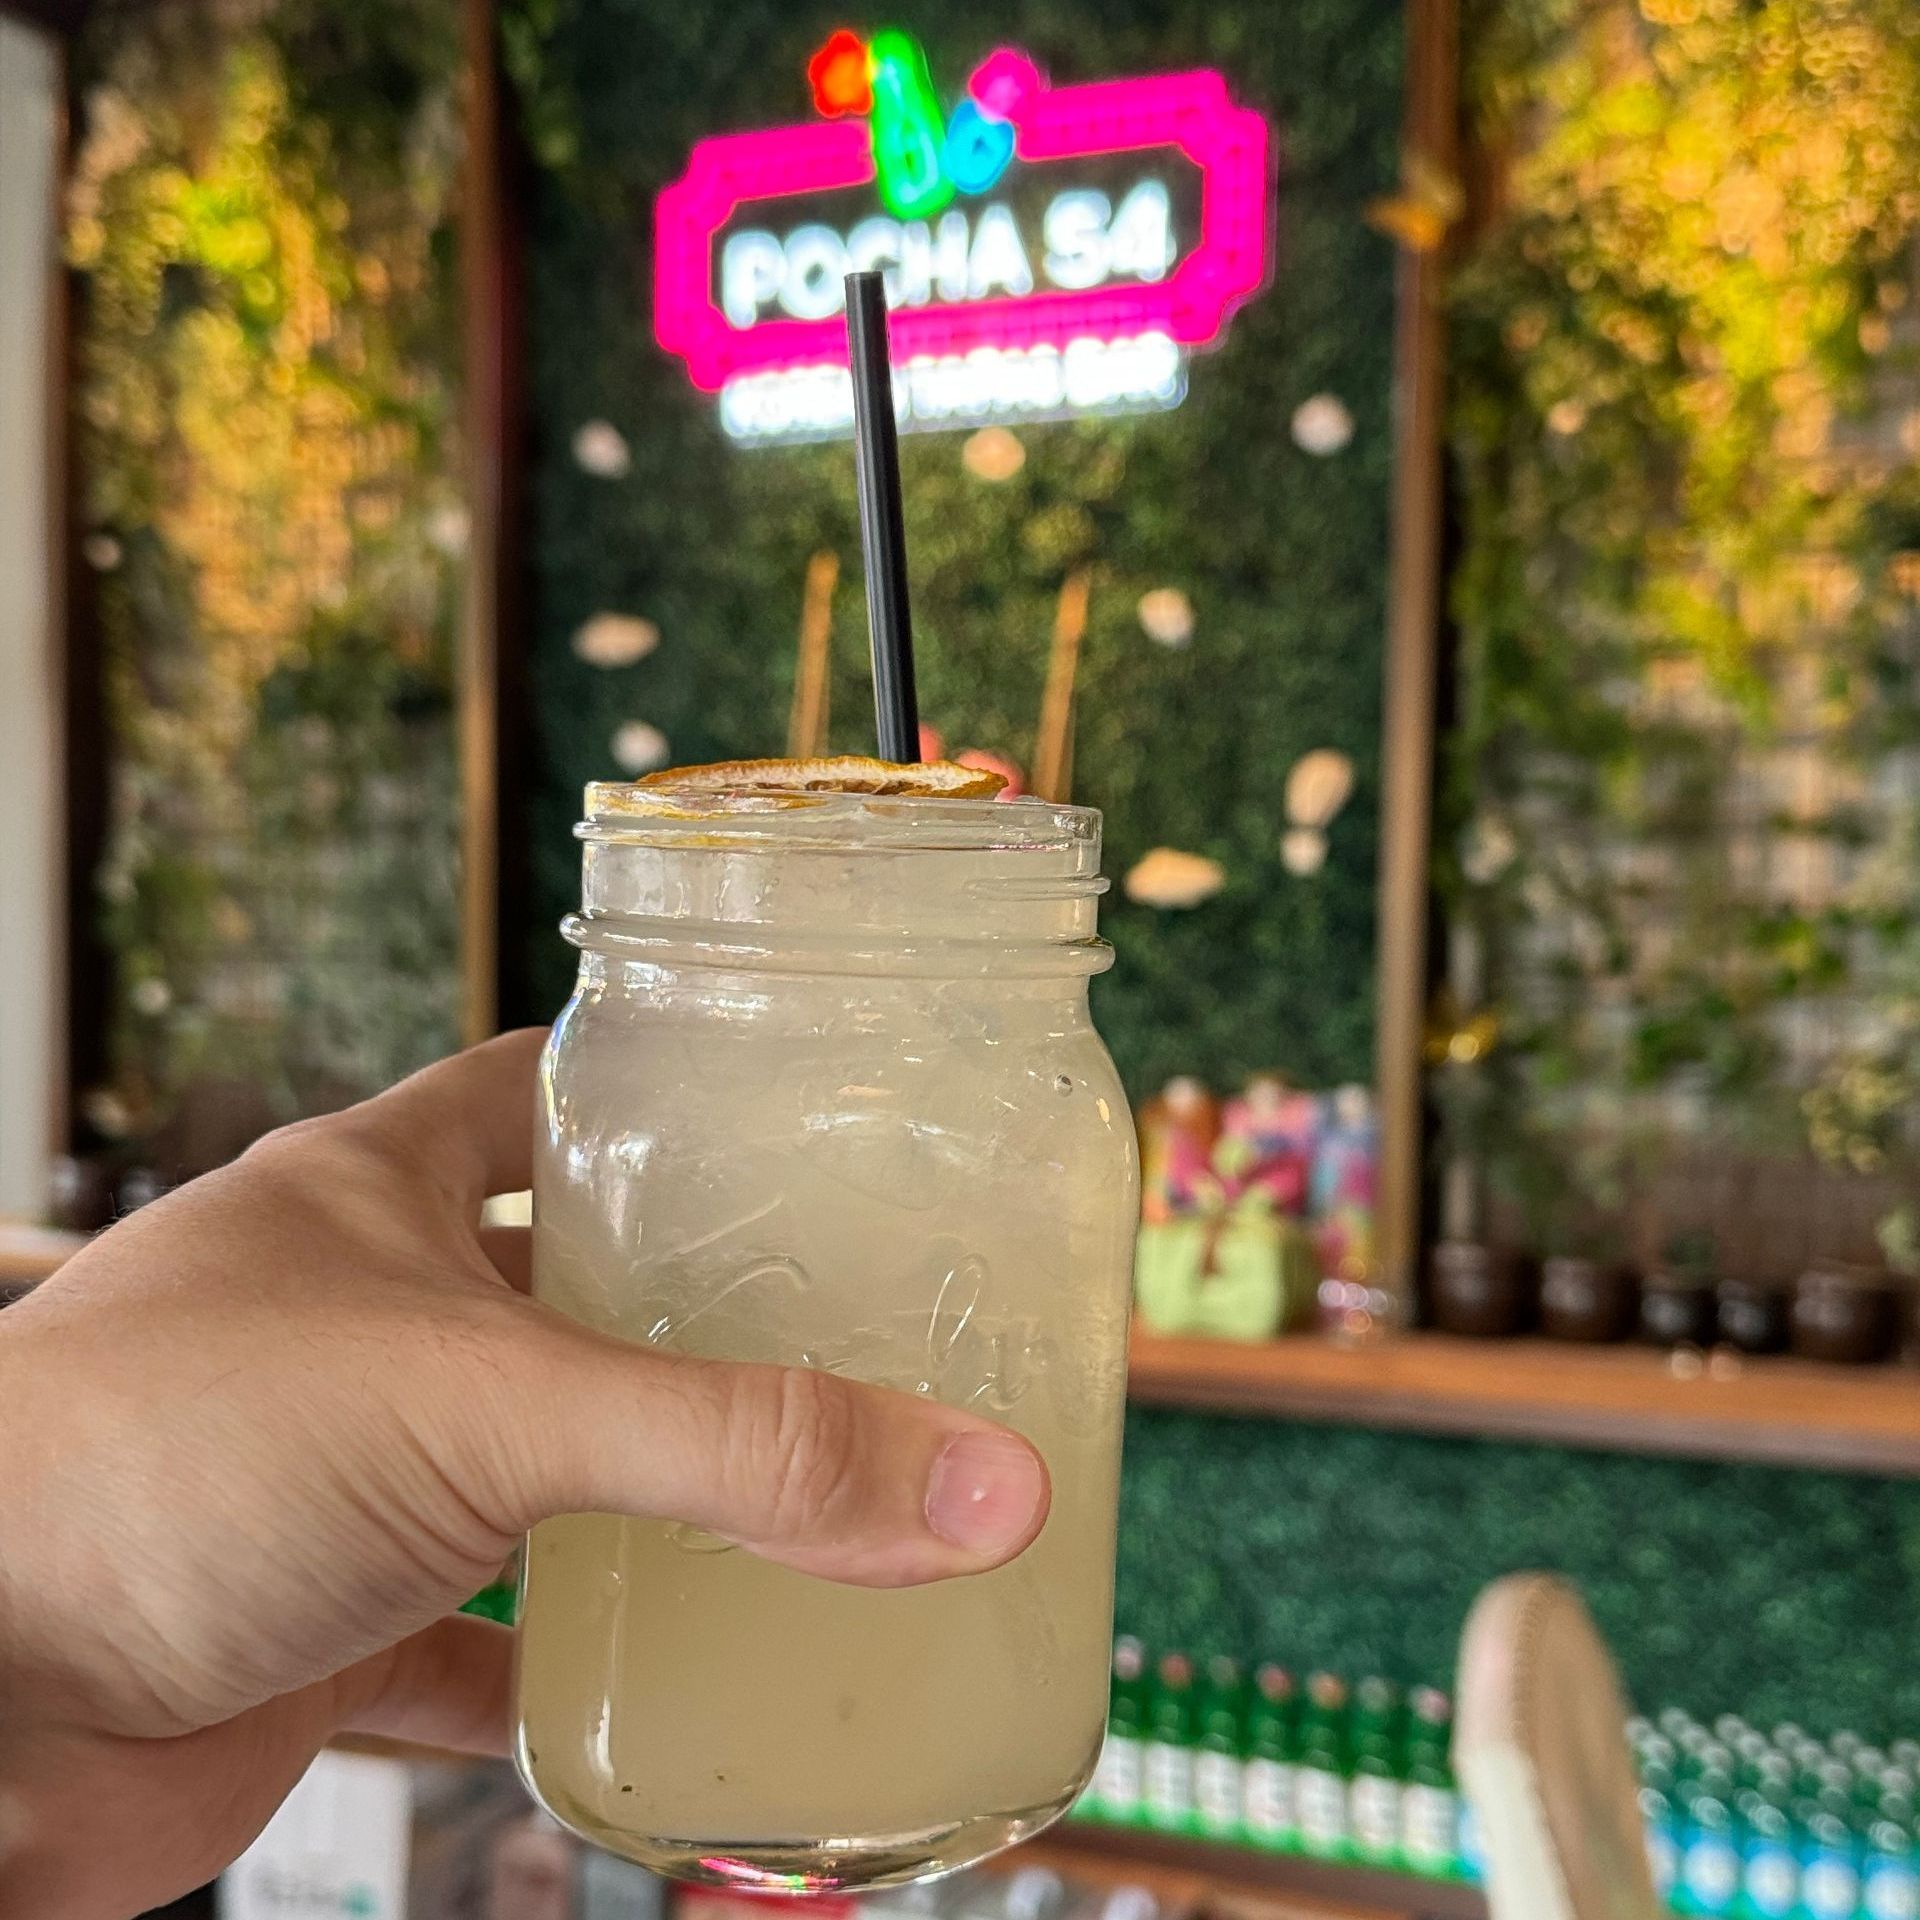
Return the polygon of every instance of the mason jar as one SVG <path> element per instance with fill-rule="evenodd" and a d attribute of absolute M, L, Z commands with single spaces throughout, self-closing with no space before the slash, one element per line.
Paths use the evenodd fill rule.
<path fill-rule="evenodd" d="M 849 1588 L 763 1561 L 687 1524 L 599 1515 L 563 1516 L 535 1529 L 523 1560 L 517 1758 L 541 1803 L 584 1837 L 680 1877 L 793 1888 L 886 1884 L 961 1865 L 1036 1831 L 1071 1803 L 1093 1771 L 1105 1720 L 1137 1158 L 1130 1109 L 1088 1011 L 1088 980 L 1111 960 L 1097 933 L 1099 815 L 1045 802 L 680 791 L 602 784 L 588 789 L 581 910 L 564 924 L 581 969 L 543 1060 L 534 1185 L 534 1292 L 595 1328 L 688 1355 L 819 1368 L 979 1412 L 1031 1439 L 1052 1475 L 1052 1511 L 1031 1549 L 997 1571 L 904 1590 Z"/>

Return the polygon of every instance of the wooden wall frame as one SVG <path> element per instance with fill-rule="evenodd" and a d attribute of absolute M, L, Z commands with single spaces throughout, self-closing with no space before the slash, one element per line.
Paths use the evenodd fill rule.
<path fill-rule="evenodd" d="M 516 937 L 525 924 L 528 875 L 525 853 L 526 669 L 519 531 L 524 465 L 521 334 L 522 255 L 519 211 L 525 169 L 509 111 L 492 0 L 463 0 L 463 120 L 466 147 L 459 233 L 464 307 L 463 417 L 470 531 L 458 651 L 458 739 L 461 797 L 461 1029 L 467 1045 L 530 1017 Z"/>
<path fill-rule="evenodd" d="M 531 1015 L 513 945 L 528 892 L 524 834 L 525 667 L 518 535 L 521 481 L 519 192 L 526 178 L 505 100 L 491 0 L 465 0 L 467 181 L 462 228 L 466 298 L 466 407 L 472 529 L 466 611 L 462 622 L 460 728 L 463 803 L 463 1027 L 470 1041 Z M 1377 887 L 1375 1094 L 1381 1132 L 1378 1269 L 1402 1322 L 1412 1318 L 1420 1262 L 1425 1121 L 1422 1047 L 1430 985 L 1430 846 L 1445 503 L 1442 457 L 1445 376 L 1444 253 L 1403 248 L 1397 271 L 1393 360 L 1393 466 L 1382 746 L 1381 831 Z M 1407 0 L 1404 158 L 1408 171 L 1452 178 L 1458 170 L 1458 0 Z"/>
<path fill-rule="evenodd" d="M 1403 1325 L 1413 1317 L 1420 1265 L 1424 1134 L 1423 1041 L 1430 987 L 1431 847 L 1435 717 L 1445 512 L 1443 456 L 1445 389 L 1445 250 L 1421 251 L 1403 245 L 1398 269 L 1393 374 L 1394 444 L 1384 702 L 1376 970 L 1376 1089 L 1381 1145 L 1378 1197 L 1378 1267 Z M 1407 0 L 1407 89 L 1402 160 L 1410 175 L 1448 179 L 1458 175 L 1458 0 Z"/>
<path fill-rule="evenodd" d="M 500 501 L 504 474 L 504 314 L 497 159 L 499 143 L 499 78 L 494 58 L 492 8 L 488 0 L 462 0 L 464 172 L 459 231 L 465 365 L 462 404 L 469 532 L 457 651 L 457 735 L 460 775 L 460 1015 L 462 1038 L 469 1045 L 497 1030 L 500 927 L 497 862 L 499 826 L 498 735 Z"/>
<path fill-rule="evenodd" d="M 513 943 L 529 892 L 524 835 L 525 660 L 518 548 L 521 473 L 519 192 L 526 178 L 503 93 L 492 0 L 465 0 L 468 182 L 462 225 L 467 297 L 467 419 L 473 525 L 466 617 L 462 621 L 463 1019 L 469 1041 L 543 1011 L 528 1006 Z M 1402 1323 L 1412 1318 L 1421 1256 L 1425 1117 L 1422 1048 L 1430 986 L 1430 846 L 1444 534 L 1445 254 L 1403 247 L 1396 278 L 1388 607 L 1384 657 L 1380 857 L 1377 876 L 1375 1095 L 1380 1127 L 1378 1270 Z M 1408 175 L 1454 178 L 1459 165 L 1458 0 L 1406 0 L 1406 94 L 1401 145 Z"/>
<path fill-rule="evenodd" d="M 463 433 L 470 544 L 459 626 L 456 727 L 461 811 L 459 1007 L 462 1038 L 471 1043 L 528 1014 L 515 947 L 501 932 L 524 924 L 521 686 L 524 648 L 501 640 L 519 608 L 516 532 L 520 479 L 519 255 L 517 225 L 520 150 L 503 108 L 493 0 L 460 0 L 463 35 L 461 102 L 466 148 L 458 214 L 462 277 Z M 48 379 L 58 395 L 48 456 L 60 513 L 50 556 L 63 669 L 66 781 L 64 984 L 68 1008 L 58 1084 L 49 1090 L 56 1147 L 76 1145 L 78 1094 L 101 1079 L 106 1067 L 104 1023 L 76 1011 L 106 1005 L 112 966 L 87 905 L 108 832 L 106 786 L 98 776 L 107 746 L 93 577 L 79 554 L 78 472 L 69 431 L 75 346 L 85 320 L 85 278 L 69 271 L 57 277 Z M 69 45 L 92 11 L 91 0 L 0 0 L 0 10 L 54 36 L 67 66 L 66 139 L 75 123 Z"/>

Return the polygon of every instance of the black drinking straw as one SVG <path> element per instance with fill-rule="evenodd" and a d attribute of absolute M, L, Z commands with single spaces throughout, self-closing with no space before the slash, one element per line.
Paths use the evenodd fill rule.
<path fill-rule="evenodd" d="M 878 270 L 849 273 L 845 279 L 847 323 L 853 391 L 857 485 L 866 583 L 879 757 L 900 764 L 920 761 L 897 432 L 893 402 L 883 276 Z"/>

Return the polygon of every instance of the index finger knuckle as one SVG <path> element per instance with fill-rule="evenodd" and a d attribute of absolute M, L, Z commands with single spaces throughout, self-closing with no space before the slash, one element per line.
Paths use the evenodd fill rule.
<path fill-rule="evenodd" d="M 776 1370 L 751 1397 L 753 1406 L 745 1425 L 742 1467 L 756 1478 L 766 1533 L 772 1538 L 829 1539 L 851 1523 L 861 1504 L 863 1476 L 860 1412 L 855 1388 L 838 1377 L 806 1367 Z"/>

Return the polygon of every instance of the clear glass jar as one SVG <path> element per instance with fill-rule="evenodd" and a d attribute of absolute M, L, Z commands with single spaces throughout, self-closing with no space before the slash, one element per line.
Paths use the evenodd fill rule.
<path fill-rule="evenodd" d="M 888 1592 L 844 1587 L 766 1563 L 685 1526 L 594 1515 L 549 1521 L 530 1537 L 523 1579 L 517 1753 L 541 1802 L 575 1831 L 630 1858 L 684 1877 L 784 1887 L 871 1886 L 953 1868 L 1028 1835 L 1069 1805 L 1092 1772 L 1104 1728 L 1131 1253 L 1138 1206 L 1135 1140 L 1128 1105 L 1087 1010 L 1087 980 L 1111 959 L 1097 935 L 1099 815 L 1043 803 L 821 796 L 691 796 L 599 785 L 588 792 L 582 911 L 564 929 L 581 951 L 579 981 L 545 1055 L 534 1199 L 535 1294 L 580 1321 L 698 1356 L 815 1366 L 984 1412 L 1030 1437 L 1048 1461 L 1054 1493 L 1046 1529 L 1018 1561 L 986 1575 Z"/>

